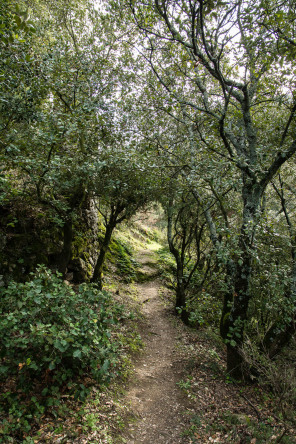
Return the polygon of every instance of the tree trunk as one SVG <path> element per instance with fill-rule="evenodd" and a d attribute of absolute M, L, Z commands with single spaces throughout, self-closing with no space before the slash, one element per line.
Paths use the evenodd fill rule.
<path fill-rule="evenodd" d="M 182 268 L 178 270 L 178 263 L 177 265 L 177 283 L 176 296 L 175 309 L 176 313 L 180 314 L 180 309 L 181 311 L 181 318 L 183 322 L 187 325 L 189 324 L 189 314 L 187 310 L 186 309 L 186 292 L 184 283 L 183 279 L 183 267 L 180 267 Z"/>
<path fill-rule="evenodd" d="M 227 345 L 227 372 L 230 376 L 238 381 L 242 379 L 243 377 L 243 359 L 238 347 L 236 346 L 233 347 L 229 342 Z"/>
<path fill-rule="evenodd" d="M 72 250 L 73 232 L 73 227 L 72 218 L 70 218 L 65 221 L 63 228 L 63 248 L 61 253 L 60 254 L 58 269 L 61 274 L 65 275 L 67 268 L 68 265 L 71 259 Z"/>
<path fill-rule="evenodd" d="M 290 322 L 283 327 L 282 324 L 278 325 L 277 323 L 272 326 L 267 333 L 264 338 L 263 345 L 263 351 L 267 352 L 268 356 L 272 359 L 282 351 L 283 347 L 289 344 L 296 331 L 296 320 L 292 319 Z"/>
<path fill-rule="evenodd" d="M 227 349 L 227 372 L 237 379 L 243 378 L 243 361 L 240 352 L 244 339 L 244 329 L 247 316 L 249 302 L 251 297 L 250 292 L 250 282 L 252 271 L 252 252 L 255 233 L 260 207 L 260 201 L 264 190 L 255 183 L 249 183 L 248 179 L 245 179 L 243 189 L 244 206 L 243 219 L 239 241 L 239 256 L 236 263 L 233 284 L 233 302 L 227 322 L 227 331 L 223 331 L 224 336 L 226 336 L 228 342 Z M 232 273 L 231 268 L 227 271 Z M 229 276 L 230 280 L 233 277 Z"/>
<path fill-rule="evenodd" d="M 109 247 L 113 231 L 116 225 L 116 223 L 111 223 L 111 222 L 107 224 L 104 238 L 100 251 L 94 270 L 91 282 L 95 282 L 97 283 L 100 290 L 102 289 L 102 276 L 104 261 L 105 261 L 105 257 Z"/>
<path fill-rule="evenodd" d="M 173 203 L 171 198 L 169 203 L 168 212 L 168 217 L 167 236 L 169 248 L 175 259 L 177 268 L 177 284 L 176 293 L 175 312 L 179 314 L 181 309 L 181 318 L 184 323 L 188 325 L 189 321 L 189 315 L 186 309 L 186 301 L 185 280 L 183 271 L 184 271 L 183 255 L 177 249 L 174 244 L 172 231 L 173 219 Z"/>
<path fill-rule="evenodd" d="M 234 285 L 234 280 L 236 273 L 236 266 L 232 259 L 228 259 L 226 266 L 226 273 L 225 282 L 227 290 L 224 295 L 222 312 L 220 322 L 220 334 L 223 340 L 227 339 L 227 335 L 229 331 L 229 319 L 231 308 L 233 303 Z"/>

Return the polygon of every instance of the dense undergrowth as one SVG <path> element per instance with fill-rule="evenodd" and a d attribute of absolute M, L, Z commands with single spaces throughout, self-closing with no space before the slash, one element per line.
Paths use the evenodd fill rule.
<path fill-rule="evenodd" d="M 296 385 L 295 358 L 296 344 L 294 340 L 276 359 L 270 359 L 258 345 L 258 336 L 254 335 L 254 327 L 250 324 L 246 329 L 248 336 L 244 349 L 242 350 L 247 368 L 246 372 L 250 374 L 251 379 L 244 381 L 237 381 L 228 375 L 226 367 L 225 345 L 219 333 L 219 324 L 221 312 L 220 294 L 216 285 L 208 286 L 200 291 L 195 291 L 194 282 L 188 290 L 187 307 L 189 314 L 189 325 L 186 329 L 186 342 L 179 343 L 183 353 L 183 361 L 187 376 L 177 384 L 196 405 L 190 414 L 190 426 L 183 432 L 190 444 L 198 444 L 203 442 L 268 444 L 274 442 L 287 444 L 296 443 Z M 176 263 L 166 246 L 158 251 L 158 260 L 161 265 L 163 282 L 170 291 L 163 290 L 162 300 L 173 308 L 175 300 L 176 280 Z M 176 322 L 176 329 L 180 328 Z"/>
<path fill-rule="evenodd" d="M 1 347 L 0 378 L 1 389 L 0 404 L 0 442 L 6 443 L 31 442 L 42 442 L 42 437 L 47 436 L 46 440 L 50 442 L 52 436 L 64 432 L 67 439 L 73 440 L 82 434 L 93 432 L 108 439 L 109 429 L 105 422 L 101 428 L 89 412 L 99 403 L 98 399 L 109 398 L 109 404 L 102 409 L 107 411 L 114 402 L 114 388 L 117 382 L 113 382 L 113 389 L 108 388 L 110 381 L 121 380 L 128 376 L 130 365 L 129 354 L 141 348 L 141 341 L 135 327 L 130 327 L 131 321 L 135 316 L 131 302 L 124 304 L 126 298 L 121 298 L 118 288 L 135 280 L 137 275 L 138 265 L 133 257 L 134 248 L 129 231 L 123 229 L 112 242 L 105 268 L 105 283 L 108 291 L 99 291 L 95 284 L 72 285 L 62 279 L 61 275 L 52 272 L 44 266 L 39 266 L 35 273 L 31 273 L 26 283 L 18 283 L 13 281 L 6 287 L 1 287 L 0 324 Z M 61 423 L 66 416 L 74 419 L 66 426 Z M 110 429 L 116 422 L 113 414 Z M 83 427 L 77 426 L 83 422 Z"/>
<path fill-rule="evenodd" d="M 163 282 L 161 293 L 163 301 L 173 307 L 175 284 L 175 266 L 173 258 L 163 243 L 163 231 L 138 222 L 117 230 L 109 250 L 104 270 L 104 291 L 99 291 L 95 284 L 72 285 L 43 266 L 39 267 L 26 283 L 11 283 L 7 288 L 1 287 L 1 318 L 0 333 L 2 340 L 0 375 L 1 379 L 0 414 L 0 443 L 37 443 L 66 442 L 113 443 L 122 442 L 121 437 L 127 418 L 131 418 L 128 406 L 123 402 L 124 386 L 132 373 L 132 354 L 141 350 L 143 344 L 137 330 L 137 321 L 142 317 L 134 283 L 145 279 L 135 258 L 137 252 L 148 248 L 157 251 L 158 262 L 156 272 Z M 255 350 L 246 350 L 251 365 L 256 365 L 262 376 L 248 386 L 227 377 L 225 365 L 225 347 L 218 333 L 220 296 L 207 288 L 194 297 L 194 287 L 192 287 L 192 297 L 187 299 L 191 328 L 183 326 L 187 339 L 180 344 L 184 358 L 185 377 L 178 385 L 196 405 L 190 416 L 190 425 L 184 432 L 188 443 L 213 442 L 225 442 L 268 443 L 273 442 L 292 443 L 295 424 L 295 372 L 290 372 L 295 343 L 282 359 L 272 363 L 259 361 Z M 175 317 L 176 332 L 181 324 Z"/>
<path fill-rule="evenodd" d="M 116 375 L 117 353 L 121 345 L 119 339 L 111 335 L 115 325 L 127 316 L 122 306 L 111 300 L 110 294 L 98 290 L 95 285 L 83 284 L 76 288 L 72 288 L 61 280 L 60 276 L 54 274 L 44 267 L 40 267 L 26 284 L 12 282 L 7 288 L 1 290 L 1 321 L 0 330 L 2 346 L 1 351 L 1 415 L 2 423 L 0 439 L 3 443 L 22 440 L 30 431 L 36 429 L 42 416 L 49 410 L 54 416 L 62 396 L 68 395 L 78 399 L 85 399 L 90 389 L 85 382 L 86 376 L 98 383 L 105 383 Z"/>

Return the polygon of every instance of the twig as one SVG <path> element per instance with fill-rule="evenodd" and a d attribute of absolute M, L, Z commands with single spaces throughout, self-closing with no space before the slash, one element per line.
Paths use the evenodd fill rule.
<path fill-rule="evenodd" d="M 287 431 L 286 426 L 283 432 L 280 437 L 276 440 L 276 443 L 282 442 L 281 441 L 285 435 Z"/>
<path fill-rule="evenodd" d="M 257 416 L 259 421 L 262 421 L 262 417 L 259 411 L 253 403 L 240 391 L 239 393 L 241 397 L 243 397 L 247 402 L 254 410 Z M 239 387 L 236 383 L 235 385 L 239 388 Z"/>

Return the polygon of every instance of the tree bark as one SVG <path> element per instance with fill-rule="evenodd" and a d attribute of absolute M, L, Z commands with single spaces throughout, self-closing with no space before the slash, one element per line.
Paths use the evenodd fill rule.
<path fill-rule="evenodd" d="M 255 182 L 251 183 L 245 178 L 243 189 L 244 208 L 243 215 L 243 220 L 239 240 L 239 250 L 240 256 L 236 262 L 235 271 L 235 275 L 233 281 L 233 302 L 227 322 L 227 328 L 228 332 L 224 331 L 223 332 L 227 339 L 227 369 L 228 373 L 237 379 L 243 378 L 243 361 L 240 352 L 244 339 L 244 329 L 247 318 L 249 302 L 251 297 L 250 292 L 250 283 L 252 271 L 252 259 L 254 239 L 257 221 L 260 209 L 260 204 L 264 189 Z"/>
<path fill-rule="evenodd" d="M 97 283 L 100 290 L 102 289 L 102 277 L 103 267 L 105 259 L 105 257 L 109 247 L 113 231 L 117 223 L 111 222 L 106 226 L 106 230 L 102 245 L 100 251 L 94 270 L 91 282 L 95 282 Z"/>
<path fill-rule="evenodd" d="M 229 331 L 229 319 L 231 308 L 233 303 L 234 285 L 234 278 L 236 274 L 236 264 L 229 258 L 226 265 L 226 273 L 225 282 L 227 290 L 224 295 L 223 304 L 220 322 L 220 334 L 223 340 L 227 339 L 227 335 Z"/>
<path fill-rule="evenodd" d="M 233 347 L 229 342 L 227 345 L 227 373 L 233 378 L 238 381 L 242 379 L 244 375 L 243 372 L 243 358 L 240 352 L 238 347 L 236 346 Z"/>
<path fill-rule="evenodd" d="M 296 320 L 293 319 L 283 327 L 281 325 L 275 324 L 270 328 L 264 338 L 263 345 L 264 350 L 268 355 L 271 359 L 278 355 L 286 345 L 288 345 L 296 331 Z"/>
<path fill-rule="evenodd" d="M 64 276 L 71 258 L 72 251 L 73 231 L 73 225 L 72 218 L 70 218 L 65 221 L 63 228 L 63 248 L 60 254 L 58 269 L 60 273 Z"/>
<path fill-rule="evenodd" d="M 184 323 L 188 325 L 189 323 L 189 314 L 186 308 L 186 285 L 184 275 L 184 254 L 180 254 L 179 250 L 175 246 L 172 233 L 172 227 L 173 221 L 172 208 L 173 204 L 172 199 L 169 203 L 168 212 L 168 226 L 167 235 L 170 252 L 172 253 L 174 257 L 176 262 L 177 272 L 177 286 L 176 291 L 175 312 L 179 314 L 181 309 L 181 318 Z"/>
<path fill-rule="evenodd" d="M 189 314 L 187 310 L 186 309 L 186 293 L 185 286 L 183 280 L 183 274 L 182 270 L 178 270 L 178 264 L 177 267 L 177 283 L 176 296 L 175 309 L 176 313 L 179 313 L 181 308 L 181 318 L 183 322 L 187 325 L 189 324 Z"/>

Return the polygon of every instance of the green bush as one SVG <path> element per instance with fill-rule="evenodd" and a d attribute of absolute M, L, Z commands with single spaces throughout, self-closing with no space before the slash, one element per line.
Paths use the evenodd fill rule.
<path fill-rule="evenodd" d="M 88 370 L 96 380 L 107 376 L 115 347 L 110 340 L 110 326 L 117 319 L 113 315 L 110 306 L 110 296 L 105 292 L 99 291 L 95 285 L 81 284 L 77 292 L 61 280 L 59 276 L 54 274 L 43 266 L 40 266 L 30 281 L 25 284 L 21 283 L 11 282 L 7 288 L 0 289 L 0 339 L 0 381 L 10 376 L 15 377 L 17 388 L 30 388 L 34 380 L 49 374 L 56 384 L 61 384 L 74 375 L 79 374 Z"/>

